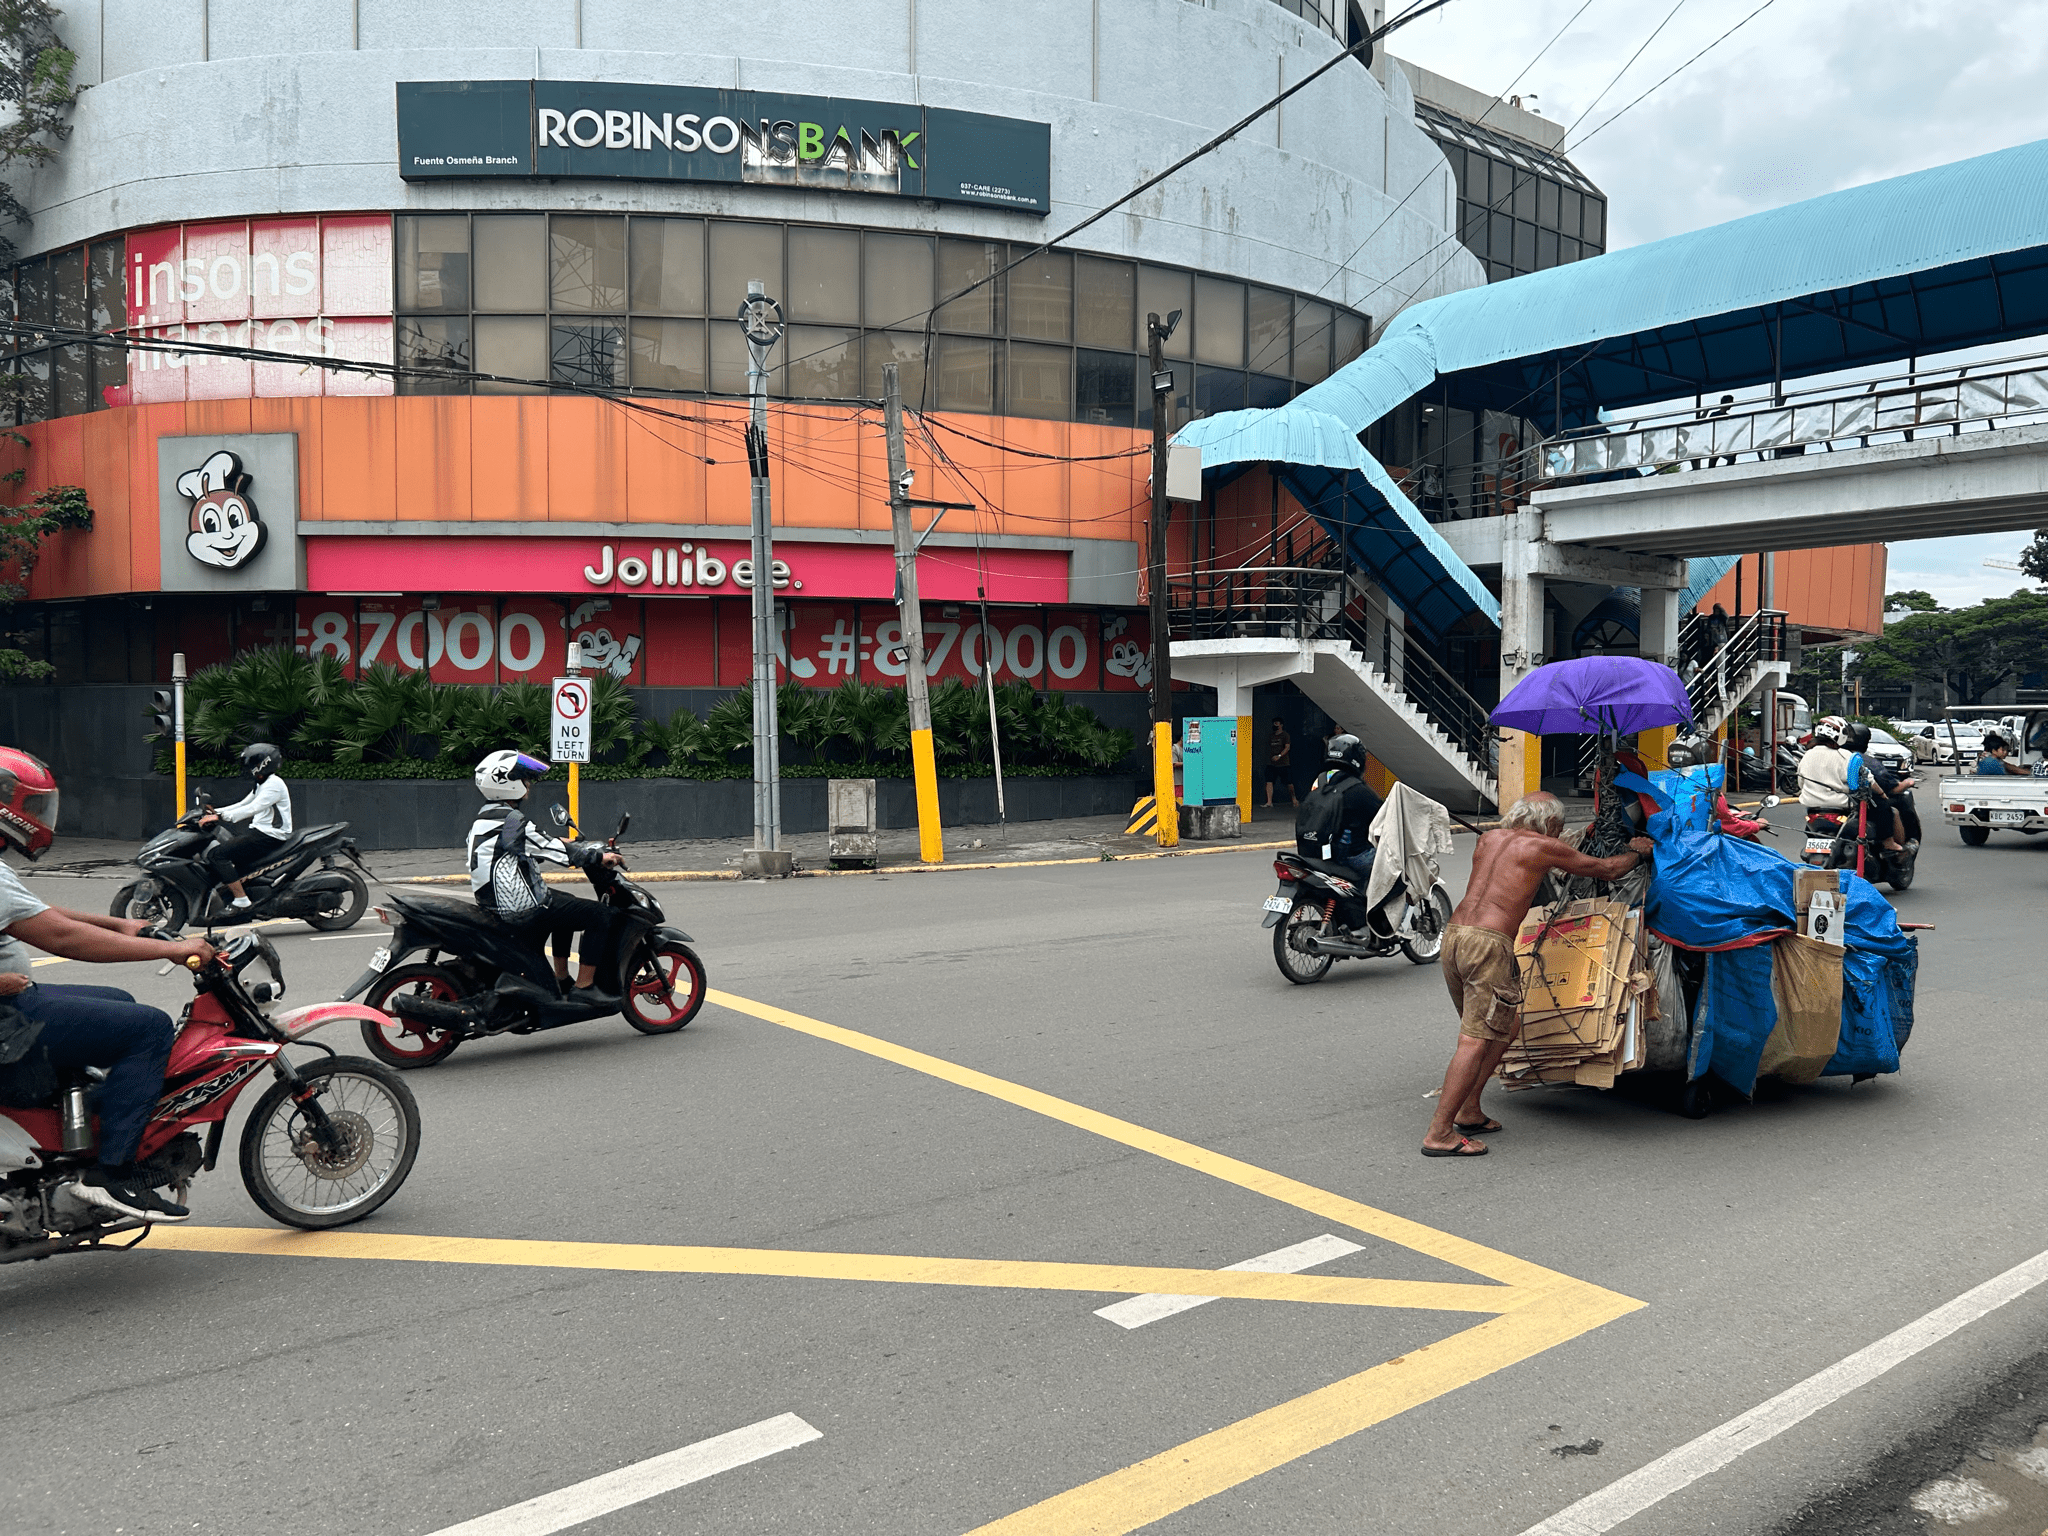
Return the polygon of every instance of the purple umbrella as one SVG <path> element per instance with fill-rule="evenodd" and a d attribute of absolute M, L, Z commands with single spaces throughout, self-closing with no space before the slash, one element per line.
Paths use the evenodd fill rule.
<path fill-rule="evenodd" d="M 1490 714 L 1493 724 L 1537 735 L 1580 734 L 1628 735 L 1645 729 L 1691 723 L 1694 708 L 1678 675 L 1667 666 L 1643 658 L 1595 655 L 1541 666 L 1516 685 Z"/>

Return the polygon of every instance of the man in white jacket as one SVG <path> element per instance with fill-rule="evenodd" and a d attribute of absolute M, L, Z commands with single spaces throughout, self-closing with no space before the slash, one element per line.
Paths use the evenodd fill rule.
<path fill-rule="evenodd" d="M 223 821 L 246 828 L 207 850 L 208 869 L 232 892 L 231 908 L 245 909 L 252 905 L 243 888 L 241 876 L 280 848 L 293 834 L 291 798 L 287 784 L 277 772 L 283 761 L 281 750 L 269 743 L 253 743 L 242 752 L 242 763 L 257 785 L 244 799 L 200 819 L 202 828 Z"/>

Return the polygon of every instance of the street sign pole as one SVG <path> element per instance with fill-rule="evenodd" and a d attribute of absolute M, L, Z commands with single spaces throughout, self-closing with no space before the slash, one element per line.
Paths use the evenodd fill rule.
<path fill-rule="evenodd" d="M 580 764 L 588 761 L 592 719 L 590 684 L 581 677 L 581 643 L 572 639 L 567 646 L 566 676 L 554 680 L 551 707 L 551 756 L 554 761 L 568 763 L 568 798 L 570 819 L 580 833 Z"/>
<path fill-rule="evenodd" d="M 186 809 L 187 770 L 184 698 L 187 675 L 186 653 L 174 653 L 172 664 L 173 719 L 176 808 L 176 816 L 182 816 Z"/>
<path fill-rule="evenodd" d="M 1172 707 L 1169 614 L 1167 597 L 1168 509 L 1167 487 L 1168 433 L 1167 417 L 1175 382 L 1163 359 L 1163 346 L 1178 325 L 1182 313 L 1176 309 L 1162 322 L 1156 313 L 1146 315 L 1152 395 L 1152 519 L 1149 570 L 1152 677 L 1151 692 L 1155 800 L 1157 808 L 1156 835 L 1160 848 L 1178 845 L 1178 811 L 1174 795 L 1172 753 L 1174 720 Z"/>
<path fill-rule="evenodd" d="M 904 638 L 905 676 L 922 862 L 933 864 L 943 863 L 943 845 L 916 565 L 902 409 L 897 364 L 884 364 L 884 409 L 893 539 L 896 562 L 900 626 Z"/>
<path fill-rule="evenodd" d="M 776 687 L 777 619 L 773 573 L 771 507 L 765 405 L 768 355 L 784 331 L 780 305 L 766 296 L 764 283 L 757 280 L 748 283 L 748 295 L 737 314 L 748 344 L 750 412 L 747 439 L 751 478 L 752 554 L 754 813 L 754 849 L 764 851 L 778 850 L 780 827 L 779 745 Z"/>

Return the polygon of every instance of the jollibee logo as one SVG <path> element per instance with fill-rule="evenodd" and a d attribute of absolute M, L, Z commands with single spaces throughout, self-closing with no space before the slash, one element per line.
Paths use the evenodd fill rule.
<path fill-rule="evenodd" d="M 176 483 L 179 493 L 192 501 L 187 544 L 189 555 L 202 564 L 225 570 L 235 570 L 255 557 L 265 542 L 265 529 L 255 505 L 245 494 L 250 479 L 236 454 L 222 449 L 209 456 L 202 465 L 181 475 Z"/>

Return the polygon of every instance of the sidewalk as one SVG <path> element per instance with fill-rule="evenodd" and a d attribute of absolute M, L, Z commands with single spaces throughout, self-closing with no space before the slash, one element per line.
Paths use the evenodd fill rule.
<path fill-rule="evenodd" d="M 1124 836 L 1125 817 L 1096 817 L 945 829 L 945 868 L 1155 856 L 1161 851 L 1152 836 Z M 636 841 L 629 834 L 622 847 L 636 876 L 693 875 L 699 878 L 737 878 L 744 841 L 726 839 Z M 23 872 L 32 876 L 127 877 L 136 846 L 115 840 L 61 838 L 47 861 Z M 459 876 L 463 867 L 460 848 L 386 849 L 364 855 L 364 862 L 382 880 Z M 1295 808 L 1282 804 L 1269 809 L 1258 804 L 1243 839 L 1181 842 L 1178 852 L 1249 850 L 1265 845 L 1291 846 Z M 916 828 L 898 828 L 878 833 L 878 867 L 919 867 L 919 840 Z M 794 853 L 800 875 L 831 872 L 827 833 L 786 836 L 784 846 Z M 1565 803 L 1571 824 L 1590 817 L 1590 804 Z"/>

